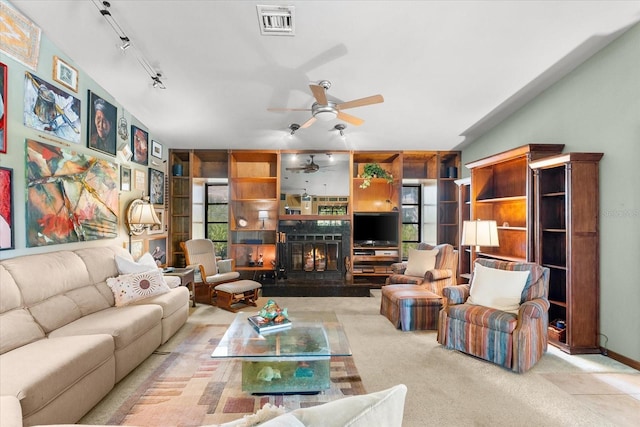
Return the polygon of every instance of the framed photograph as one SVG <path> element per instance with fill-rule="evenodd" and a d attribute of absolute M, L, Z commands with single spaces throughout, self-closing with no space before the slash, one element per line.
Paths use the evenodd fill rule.
<path fill-rule="evenodd" d="M 96 94 L 88 90 L 88 96 L 89 104 L 87 109 L 88 111 L 88 139 L 87 146 L 92 149 L 106 153 L 115 156 L 116 152 L 116 131 L 115 127 L 117 116 L 117 108 Z"/>
<path fill-rule="evenodd" d="M 145 191 L 146 189 L 145 183 L 146 179 L 145 172 L 137 169 L 134 169 L 134 189 L 136 190 Z"/>
<path fill-rule="evenodd" d="M 66 62 L 57 56 L 53 56 L 53 80 L 61 84 L 67 88 L 72 90 L 77 93 L 78 90 L 78 70 L 70 65 Z"/>
<path fill-rule="evenodd" d="M 166 237 L 147 239 L 148 247 L 148 251 L 152 256 L 159 267 L 164 267 L 166 264 Z"/>
<path fill-rule="evenodd" d="M 0 63 L 0 106 L 3 106 L 0 109 L 0 153 L 7 153 L 7 142 L 6 137 L 7 133 L 6 128 L 6 116 L 8 103 L 7 98 L 7 67 L 4 63 Z"/>
<path fill-rule="evenodd" d="M 163 209 L 155 209 L 156 215 L 157 215 L 159 220 L 160 220 L 160 224 L 155 224 L 151 226 L 148 228 L 147 233 L 150 235 L 156 234 L 160 234 L 164 233 L 165 229 L 165 210 Z"/>
<path fill-rule="evenodd" d="M 148 132 L 136 126 L 132 125 L 131 128 L 131 149 L 133 153 L 133 162 L 146 166 L 148 163 Z"/>
<path fill-rule="evenodd" d="M 25 72 L 24 89 L 24 105 L 23 115 L 24 125 L 42 132 L 65 140 L 79 145 L 81 132 L 81 103 L 79 99 L 59 88 L 41 79 L 29 72 Z"/>
<path fill-rule="evenodd" d="M 3 167 L 0 167 L 0 250 L 14 249 L 13 195 L 12 169 Z"/>
<path fill-rule="evenodd" d="M 149 168 L 149 195 L 151 204 L 158 205 L 164 205 L 164 172 L 154 169 Z"/>
<path fill-rule="evenodd" d="M 137 261 L 144 253 L 144 241 L 142 240 L 133 240 L 132 239 L 131 244 L 130 252 L 133 258 Z"/>
<path fill-rule="evenodd" d="M 130 168 L 125 166 L 121 166 L 120 169 L 120 190 L 123 191 L 131 191 L 131 170 Z"/>
<path fill-rule="evenodd" d="M 151 155 L 159 159 L 162 159 L 162 145 L 158 141 L 152 140 L 152 148 Z"/>

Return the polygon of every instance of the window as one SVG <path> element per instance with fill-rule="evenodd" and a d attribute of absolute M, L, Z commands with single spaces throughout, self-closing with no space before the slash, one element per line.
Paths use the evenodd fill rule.
<path fill-rule="evenodd" d="M 421 230 L 421 185 L 404 185 L 402 188 L 402 226 L 401 233 L 403 258 L 408 258 L 409 249 L 416 248 L 420 242 Z"/>
<path fill-rule="evenodd" d="M 229 212 L 229 188 L 228 184 L 205 184 L 206 193 L 205 216 L 205 229 L 206 237 L 214 242 L 216 255 L 227 259 L 228 249 L 228 232 L 229 228 L 228 224 Z"/>

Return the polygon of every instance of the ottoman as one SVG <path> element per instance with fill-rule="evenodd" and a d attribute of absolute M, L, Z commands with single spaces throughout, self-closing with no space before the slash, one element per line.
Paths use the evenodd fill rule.
<path fill-rule="evenodd" d="M 403 331 L 420 330 L 437 330 L 439 314 L 442 304 L 442 297 L 436 294 L 426 290 L 422 287 L 417 285 L 387 285 L 382 287 L 382 295 L 380 313 L 389 319 L 395 326 Z"/>
<path fill-rule="evenodd" d="M 251 280 L 239 280 L 237 281 L 229 282 L 218 285 L 215 287 L 216 297 L 216 303 L 218 307 L 230 311 L 235 312 L 239 309 L 231 306 L 237 303 L 241 303 L 252 306 L 257 306 L 256 301 L 259 296 L 259 290 L 262 285 L 258 282 Z"/>

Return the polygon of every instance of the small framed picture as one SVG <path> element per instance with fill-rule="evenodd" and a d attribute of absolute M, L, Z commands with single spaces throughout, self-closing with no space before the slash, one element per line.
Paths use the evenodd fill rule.
<path fill-rule="evenodd" d="M 149 191 L 150 203 L 156 205 L 164 205 L 164 172 L 154 169 L 149 168 Z"/>
<path fill-rule="evenodd" d="M 134 189 L 136 190 L 145 191 L 146 189 L 145 183 L 146 179 L 146 175 L 144 171 L 136 169 L 134 169 Z"/>
<path fill-rule="evenodd" d="M 130 168 L 125 166 L 121 166 L 120 171 L 120 190 L 123 191 L 131 191 L 131 170 Z"/>
<path fill-rule="evenodd" d="M 166 237 L 147 239 L 148 251 L 154 259 L 158 267 L 162 267 L 166 265 Z"/>
<path fill-rule="evenodd" d="M 146 166 L 148 163 L 148 132 L 136 126 L 132 125 L 131 128 L 131 149 L 133 153 L 133 162 Z"/>
<path fill-rule="evenodd" d="M 152 140 L 152 149 L 151 154 L 152 156 L 157 158 L 162 159 L 162 145 L 158 141 Z"/>
<path fill-rule="evenodd" d="M 160 224 L 156 224 L 152 225 L 148 228 L 147 233 L 150 235 L 156 234 L 160 234 L 164 233 L 165 229 L 165 217 L 164 212 L 166 212 L 162 209 L 155 209 L 155 212 L 157 216 L 160 221 Z"/>
<path fill-rule="evenodd" d="M 87 136 L 88 140 L 87 144 L 89 148 L 115 156 L 116 154 L 116 130 L 117 108 L 98 95 L 91 91 L 88 91 L 89 106 L 88 109 L 88 132 Z"/>
<path fill-rule="evenodd" d="M 61 84 L 67 88 L 72 90 L 77 93 L 78 90 L 78 73 L 77 69 L 73 67 L 63 60 L 57 56 L 53 56 L 53 80 Z"/>
<path fill-rule="evenodd" d="M 0 250 L 14 249 L 13 197 L 12 169 L 3 167 L 0 167 Z"/>

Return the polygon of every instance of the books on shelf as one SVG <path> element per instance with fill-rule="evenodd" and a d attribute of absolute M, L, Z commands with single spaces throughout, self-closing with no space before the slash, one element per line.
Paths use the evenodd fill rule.
<path fill-rule="evenodd" d="M 286 329 L 291 327 L 292 323 L 289 319 L 285 319 L 280 322 L 276 322 L 272 320 L 264 318 L 258 315 L 247 317 L 252 326 L 260 333 L 273 331 Z"/>

